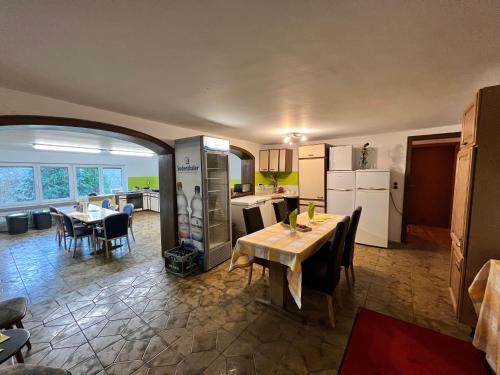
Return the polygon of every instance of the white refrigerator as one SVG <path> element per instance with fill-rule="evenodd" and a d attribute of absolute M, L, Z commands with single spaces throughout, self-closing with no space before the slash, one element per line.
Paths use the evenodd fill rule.
<path fill-rule="evenodd" d="M 355 171 L 327 171 L 327 212 L 329 213 L 350 216 L 354 210 L 355 200 Z"/>
<path fill-rule="evenodd" d="M 362 211 L 355 242 L 378 247 L 388 248 L 389 222 L 390 184 L 390 170 L 369 169 L 367 170 L 356 170 L 356 185 L 355 206 L 362 206 Z"/>

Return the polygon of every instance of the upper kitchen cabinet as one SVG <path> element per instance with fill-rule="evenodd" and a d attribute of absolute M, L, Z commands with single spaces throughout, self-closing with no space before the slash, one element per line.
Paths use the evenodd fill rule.
<path fill-rule="evenodd" d="M 293 162 L 293 151 L 290 149 L 280 149 L 279 152 L 279 172 L 292 172 Z"/>
<path fill-rule="evenodd" d="M 299 159 L 312 158 L 322 158 L 326 156 L 326 145 L 324 144 L 315 144 L 313 145 L 308 145 L 300 146 L 298 149 L 298 155 Z"/>
<path fill-rule="evenodd" d="M 476 144 L 476 130 L 477 112 L 479 97 L 477 94 L 474 101 L 468 106 L 464 112 L 463 119 L 462 136 L 461 141 L 461 146 L 464 147 Z"/>
<path fill-rule="evenodd" d="M 259 171 L 262 172 L 268 172 L 269 170 L 269 150 L 260 150 L 259 155 Z"/>
<path fill-rule="evenodd" d="M 291 172 L 293 165 L 293 151 L 290 149 L 271 149 L 269 150 L 260 150 L 259 155 L 259 172 Z"/>
<path fill-rule="evenodd" d="M 270 149 L 269 152 L 269 167 L 268 171 L 271 172 L 278 172 L 279 170 L 279 156 L 280 150 L 276 149 Z"/>

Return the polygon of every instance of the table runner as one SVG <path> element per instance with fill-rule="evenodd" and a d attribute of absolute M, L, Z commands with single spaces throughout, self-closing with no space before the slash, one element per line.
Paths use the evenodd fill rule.
<path fill-rule="evenodd" d="M 499 368 L 500 352 L 499 318 L 500 318 L 500 260 L 490 260 L 482 267 L 469 288 L 469 294 L 475 310 L 478 315 L 478 320 L 473 341 L 474 346 L 486 353 L 486 358 L 489 364 L 495 372 Z"/>
<path fill-rule="evenodd" d="M 290 292 L 298 307 L 301 308 L 301 288 L 302 278 L 301 263 L 316 251 L 331 238 L 338 222 L 345 217 L 341 215 L 327 214 L 324 215 L 326 221 L 310 224 L 306 213 L 298 215 L 297 222 L 311 227 L 313 231 L 291 233 L 289 227 L 280 223 L 270 226 L 251 234 L 238 239 L 234 248 L 230 265 L 230 270 L 242 264 L 247 263 L 256 257 L 280 263 L 288 267 L 287 272 L 287 278 Z"/>

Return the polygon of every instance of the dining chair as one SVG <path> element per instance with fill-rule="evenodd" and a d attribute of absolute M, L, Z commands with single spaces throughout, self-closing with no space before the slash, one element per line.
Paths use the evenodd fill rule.
<path fill-rule="evenodd" d="M 28 300 L 26 297 L 21 296 L 13 298 L 0 301 L 0 329 L 11 329 L 15 326 L 22 329 L 24 328 L 22 320 L 25 316 L 27 312 Z M 31 349 L 31 344 L 28 339 L 27 344 L 28 349 Z"/>
<path fill-rule="evenodd" d="M 283 200 L 277 202 L 273 202 L 273 206 L 276 219 L 278 223 L 283 221 L 284 220 L 285 220 L 288 215 L 288 210 L 286 202 Z"/>
<path fill-rule="evenodd" d="M 291 212 L 295 210 L 296 209 L 300 209 L 298 204 L 299 200 L 298 198 L 294 197 L 285 197 L 284 199 L 286 203 L 288 211 L 289 212 Z"/>
<path fill-rule="evenodd" d="M 93 241 L 94 231 L 92 227 L 88 226 L 83 226 L 75 225 L 72 218 L 65 214 L 63 214 L 64 222 L 64 226 L 67 232 L 67 236 L 71 238 L 70 239 L 69 249 L 70 249 L 74 240 L 73 257 L 75 257 L 76 253 L 77 243 L 78 239 L 82 239 L 86 237 L 87 238 L 89 247 L 91 246 L 90 240 L 92 236 L 92 243 Z"/>
<path fill-rule="evenodd" d="M 355 277 L 353 263 L 355 244 L 355 239 L 360 217 L 362 211 L 362 207 L 358 206 L 353 212 L 350 219 L 350 222 L 345 241 L 344 250 L 342 260 L 342 265 L 344 269 L 347 284 L 349 291 L 351 288 L 349 277 L 349 269 L 352 277 L 352 284 L 354 285 L 355 281 Z"/>
<path fill-rule="evenodd" d="M 243 208 L 243 214 L 245 225 L 246 233 L 247 235 L 263 229 L 264 229 L 264 225 L 260 209 L 257 205 L 257 207 Z M 255 263 L 263 267 L 262 270 L 262 278 L 265 274 L 265 269 L 269 267 L 269 261 L 265 259 L 255 257 L 248 263 L 241 266 L 244 267 L 250 267 L 249 272 L 248 281 L 248 285 L 250 285 L 252 277 L 253 269 L 253 264 Z"/>
<path fill-rule="evenodd" d="M 58 245 L 61 246 L 61 242 L 65 243 L 64 244 L 64 250 L 67 250 L 67 246 L 66 241 L 67 232 L 64 225 L 64 218 L 63 214 L 56 212 L 50 212 L 50 214 L 52 218 L 56 225 L 56 240 L 58 241 Z"/>
<path fill-rule="evenodd" d="M 49 212 L 54 213 L 59 213 L 59 212 L 56 207 L 52 206 L 49 206 Z"/>
<path fill-rule="evenodd" d="M 128 226 L 130 230 L 132 237 L 135 243 L 135 237 L 133 231 L 133 226 L 132 228 L 133 222 L 134 206 L 132 203 L 128 203 L 123 206 L 123 212 L 127 213 L 129 216 L 129 222 Z"/>
<path fill-rule="evenodd" d="M 105 242 L 106 257 L 109 258 L 109 243 L 114 240 L 116 245 L 116 240 L 120 239 L 120 246 L 121 244 L 121 239 L 126 238 L 128 250 L 131 251 L 131 249 L 128 234 L 129 215 L 125 212 L 121 212 L 109 216 L 104 219 L 102 229 L 97 232 L 97 239 Z"/>
<path fill-rule="evenodd" d="M 334 292 L 336 292 L 339 304 L 340 304 L 340 296 L 338 292 L 338 288 L 341 272 L 341 264 L 345 241 L 350 220 L 349 217 L 346 217 L 337 224 L 332 240 L 310 257 L 302 263 L 302 283 L 303 287 L 321 292 L 326 295 L 329 319 L 332 328 L 335 328 L 335 321 L 333 301 Z"/>
<path fill-rule="evenodd" d="M 101 206 L 103 207 L 101 208 L 105 208 L 107 209 L 111 206 L 111 202 L 110 199 L 104 199 L 102 202 Z"/>

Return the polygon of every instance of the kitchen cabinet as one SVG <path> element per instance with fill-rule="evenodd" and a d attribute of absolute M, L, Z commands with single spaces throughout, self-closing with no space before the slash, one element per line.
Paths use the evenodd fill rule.
<path fill-rule="evenodd" d="M 149 210 L 150 208 L 150 194 L 148 193 L 143 193 L 143 205 L 142 209 L 145 210 Z"/>
<path fill-rule="evenodd" d="M 298 153 L 298 155 L 299 159 L 310 158 L 322 158 L 326 157 L 326 149 L 325 144 L 315 144 L 313 145 L 307 145 L 299 146 Z"/>
<path fill-rule="evenodd" d="M 269 150 L 269 172 L 278 172 L 279 170 L 279 154 L 280 150 L 276 149 L 273 149 Z"/>
<path fill-rule="evenodd" d="M 151 193 L 150 196 L 150 210 L 156 212 L 160 212 L 159 194 L 157 193 Z"/>
<path fill-rule="evenodd" d="M 269 150 L 260 150 L 259 155 L 259 171 L 262 172 L 268 172 L 269 170 Z"/>
<path fill-rule="evenodd" d="M 325 167 L 325 160 L 321 158 L 319 159 L 303 159 L 299 160 L 299 190 L 301 199 L 318 200 L 325 200 L 325 175 L 324 171 Z"/>
<path fill-rule="evenodd" d="M 498 146 L 500 142 L 500 128 L 498 124 L 500 117 L 500 86 L 482 88 L 475 97 L 473 103 L 464 110 L 461 147 L 457 157 L 451 231 L 452 242 L 451 246 L 449 278 L 449 292 L 459 321 L 470 326 L 475 326 L 477 318 L 468 294 L 468 289 L 478 272 L 489 259 L 500 259 L 500 251 L 498 245 L 498 229 L 500 225 L 500 210 L 495 208 L 496 202 L 500 201 L 500 152 Z"/>
<path fill-rule="evenodd" d="M 463 123 L 461 141 L 461 146 L 467 146 L 474 145 L 476 141 L 476 120 L 477 102 L 479 98 L 475 98 L 475 99 L 467 108 L 464 113 L 463 118 Z"/>
<path fill-rule="evenodd" d="M 280 149 L 279 152 L 279 172 L 292 172 L 293 162 L 293 151 L 290 149 Z"/>

